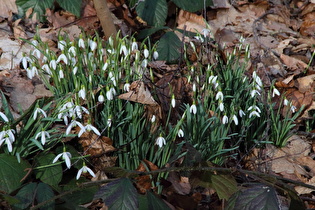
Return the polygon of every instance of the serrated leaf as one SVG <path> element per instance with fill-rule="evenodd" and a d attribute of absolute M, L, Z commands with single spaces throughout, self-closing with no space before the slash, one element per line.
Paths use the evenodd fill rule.
<path fill-rule="evenodd" d="M 33 202 L 34 196 L 34 195 L 36 192 L 37 183 L 30 183 L 24 186 L 24 187 L 20 189 L 15 197 L 18 199 L 19 199 L 20 203 L 14 205 L 14 207 L 18 208 L 19 209 L 25 209 Z"/>
<path fill-rule="evenodd" d="M 78 17 L 80 17 L 80 12 L 82 1 L 83 0 L 73 0 L 69 1 L 65 0 L 57 0 L 57 1 L 62 8 L 70 12 Z"/>
<path fill-rule="evenodd" d="M 105 205 L 109 207 L 109 209 L 116 210 L 134 210 L 138 209 L 138 195 L 136 190 L 131 181 L 127 178 L 120 178 L 100 188 L 100 190 L 95 194 L 94 199 L 102 198 L 105 203 Z"/>
<path fill-rule="evenodd" d="M 24 171 L 24 170 L 31 167 L 29 163 L 23 160 L 19 163 L 15 157 L 5 154 L 0 154 L 0 183 L 0 191 L 7 192 L 5 193 L 10 193 L 20 187 L 22 183 L 20 181 L 26 174 L 28 172 Z"/>
<path fill-rule="evenodd" d="M 182 45 L 182 43 L 175 33 L 173 32 L 168 32 L 164 34 L 159 41 L 157 46 L 157 50 L 159 54 L 159 60 L 164 60 L 168 62 L 172 62 L 177 61 L 180 57 L 181 54 L 180 53 Z"/>
<path fill-rule="evenodd" d="M 235 193 L 238 189 L 237 188 L 237 183 L 233 176 L 229 175 L 224 175 L 220 174 L 216 175 L 212 174 L 214 175 L 211 175 L 211 180 L 212 186 L 216 191 L 220 199 L 229 199 L 231 195 Z"/>
<path fill-rule="evenodd" d="M 194 12 L 199 11 L 206 8 L 208 6 L 212 6 L 213 4 L 212 0 L 205 0 L 207 1 L 201 0 L 193 0 L 195 1 L 187 0 L 172 0 L 178 7 L 182 9 L 190 12 Z"/>
<path fill-rule="evenodd" d="M 62 167 L 59 163 L 59 165 L 50 166 L 35 170 L 36 178 L 40 179 L 43 182 L 52 186 L 57 186 L 61 180 L 62 178 Z M 55 157 L 55 155 L 51 153 L 43 155 L 37 157 L 36 160 L 36 166 L 46 166 L 52 164 L 52 162 Z"/>
<path fill-rule="evenodd" d="M 253 187 L 236 192 L 235 194 L 231 196 L 227 203 L 226 210 L 237 210 L 241 209 L 246 210 L 256 209 L 269 210 L 275 210 L 280 209 L 279 202 L 276 193 L 275 189 L 272 187 L 264 185 L 255 185 Z"/>
<path fill-rule="evenodd" d="M 37 187 L 36 194 L 36 198 L 38 203 L 41 203 L 49 200 L 53 198 L 54 197 L 54 193 L 50 186 L 44 183 L 39 183 Z M 55 209 L 55 203 L 56 202 L 52 201 L 46 204 L 41 208 L 44 208 L 46 210 Z"/>
<path fill-rule="evenodd" d="M 167 5 L 166 0 L 146 0 L 144 1 L 139 1 L 139 3 L 137 7 L 136 6 L 136 11 L 139 17 L 140 17 L 145 21 L 146 21 L 148 25 L 153 26 L 161 26 L 165 24 L 165 22 L 167 15 L 168 8 Z"/>
<path fill-rule="evenodd" d="M 36 13 L 38 14 L 36 15 L 37 19 L 42 20 L 44 19 L 44 15 L 46 11 L 46 8 L 51 8 L 53 5 L 54 0 L 16 0 L 16 5 L 19 6 L 25 13 L 29 8 L 33 8 L 33 14 Z"/>

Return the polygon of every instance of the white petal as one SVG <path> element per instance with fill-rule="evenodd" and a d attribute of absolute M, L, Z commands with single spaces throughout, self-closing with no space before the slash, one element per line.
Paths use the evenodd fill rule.
<path fill-rule="evenodd" d="M 77 181 L 80 177 L 82 173 L 83 169 L 84 168 L 81 168 L 78 172 L 76 177 Z"/>

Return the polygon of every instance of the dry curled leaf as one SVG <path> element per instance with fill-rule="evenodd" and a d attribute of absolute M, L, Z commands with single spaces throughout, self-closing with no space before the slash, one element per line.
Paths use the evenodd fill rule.
<path fill-rule="evenodd" d="M 151 182 L 152 182 L 150 175 L 142 175 L 144 176 L 139 176 L 135 178 L 136 180 L 136 186 L 139 192 L 144 194 L 146 191 L 152 188 Z M 136 170 L 141 172 L 152 171 L 158 170 L 158 167 L 151 162 L 147 160 L 142 160 L 140 164 Z"/>

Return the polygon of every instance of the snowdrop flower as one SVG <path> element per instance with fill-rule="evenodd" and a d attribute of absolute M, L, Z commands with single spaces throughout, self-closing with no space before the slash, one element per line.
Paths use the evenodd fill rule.
<path fill-rule="evenodd" d="M 174 109 L 175 108 L 176 102 L 174 94 L 172 95 L 171 104 Z"/>
<path fill-rule="evenodd" d="M 258 112 L 261 113 L 261 112 L 260 108 L 255 105 L 254 106 L 250 106 L 248 109 L 249 112 L 251 110 L 254 109 Z"/>
<path fill-rule="evenodd" d="M 197 108 L 195 104 L 193 103 L 190 108 L 190 113 L 193 113 L 195 115 L 197 112 Z"/>
<path fill-rule="evenodd" d="M 8 151 L 11 152 L 12 152 L 12 144 L 15 140 L 15 135 L 14 137 L 15 130 L 11 129 L 7 130 L 4 130 L 0 132 L 0 147 L 3 143 L 7 144 Z"/>
<path fill-rule="evenodd" d="M 74 76 L 75 75 L 76 75 L 78 68 L 79 67 L 75 66 L 72 71 Z"/>
<path fill-rule="evenodd" d="M 9 122 L 9 121 L 6 115 L 2 112 L 0 112 L 0 117 L 4 120 L 2 121 L 8 122 Z"/>
<path fill-rule="evenodd" d="M 145 58 L 148 58 L 149 54 L 149 53 L 148 49 L 145 48 L 143 52 Z"/>
<path fill-rule="evenodd" d="M 3 143 L 7 144 L 8 151 L 11 152 L 12 152 L 13 148 L 12 150 L 12 145 L 13 141 L 11 140 L 9 139 L 11 138 L 6 137 L 1 139 L 0 140 L 0 147 Z"/>
<path fill-rule="evenodd" d="M 194 82 L 192 88 L 194 93 L 195 91 L 196 93 L 196 84 Z"/>
<path fill-rule="evenodd" d="M 31 79 L 36 75 L 34 74 L 38 75 L 38 71 L 36 67 L 37 66 L 32 66 L 31 69 L 29 68 L 26 69 L 27 75 L 29 79 Z"/>
<path fill-rule="evenodd" d="M 114 88 L 113 87 L 111 88 L 106 92 L 106 96 L 108 100 L 113 100 L 113 99 L 116 94 L 116 92 Z"/>
<path fill-rule="evenodd" d="M 280 93 L 275 87 L 273 88 L 272 97 L 276 97 L 274 96 L 276 95 L 280 96 Z"/>
<path fill-rule="evenodd" d="M 212 85 L 216 84 L 217 76 L 215 76 L 211 75 L 208 80 L 209 84 L 214 84 Z"/>
<path fill-rule="evenodd" d="M 34 50 L 32 53 L 35 57 L 40 58 L 41 57 L 41 53 L 37 48 L 35 49 Z"/>
<path fill-rule="evenodd" d="M 31 42 L 34 46 L 35 47 L 39 46 L 38 45 L 38 41 L 36 40 L 32 40 Z"/>
<path fill-rule="evenodd" d="M 154 115 L 152 115 L 151 120 L 152 123 L 154 123 L 156 119 L 156 116 Z"/>
<path fill-rule="evenodd" d="M 252 76 L 255 81 L 257 85 L 256 86 L 259 91 L 262 86 L 262 82 L 260 78 L 257 74 L 255 70 L 252 75 Z"/>
<path fill-rule="evenodd" d="M 91 130 L 96 134 L 99 136 L 101 135 L 101 134 L 97 128 L 90 124 L 88 124 L 84 127 L 85 129 L 86 130 L 81 129 L 78 135 L 79 138 L 83 133 L 85 133 L 86 131 L 90 132 Z"/>
<path fill-rule="evenodd" d="M 70 158 L 72 157 L 71 154 L 72 153 L 66 152 L 66 149 L 64 148 L 62 153 L 58 154 L 54 159 L 52 163 L 58 162 L 57 161 L 61 156 L 63 161 L 64 160 L 69 170 L 71 166 L 71 162 Z"/>
<path fill-rule="evenodd" d="M 206 37 L 210 34 L 210 30 L 208 29 L 202 29 L 201 33 L 202 33 L 204 37 Z"/>
<path fill-rule="evenodd" d="M 132 51 L 137 50 L 138 50 L 138 45 L 136 41 L 135 40 L 134 38 L 132 44 L 131 49 Z"/>
<path fill-rule="evenodd" d="M 228 118 L 225 114 L 222 119 L 222 124 L 227 124 L 228 122 Z"/>
<path fill-rule="evenodd" d="M 154 51 L 153 54 L 153 59 L 156 60 L 157 60 L 159 55 L 157 51 Z"/>
<path fill-rule="evenodd" d="M 102 68 L 103 72 L 104 71 L 106 70 L 108 66 L 108 62 L 106 61 Z"/>
<path fill-rule="evenodd" d="M 254 116 L 260 117 L 260 115 L 257 111 L 253 111 L 249 114 L 249 118 L 252 118 L 250 117 Z"/>
<path fill-rule="evenodd" d="M 76 48 L 73 46 L 72 46 L 68 49 L 68 53 L 71 54 L 73 55 L 71 56 L 76 56 Z"/>
<path fill-rule="evenodd" d="M 116 80 L 114 74 L 110 71 L 108 76 L 113 83 L 113 84 L 116 88 Z"/>
<path fill-rule="evenodd" d="M 120 49 L 120 54 L 122 54 L 122 53 L 126 56 L 129 54 L 127 49 L 125 45 L 123 44 Z"/>
<path fill-rule="evenodd" d="M 61 40 L 58 42 L 58 50 L 59 48 L 62 52 L 63 51 L 67 43 L 65 42 L 67 41 Z"/>
<path fill-rule="evenodd" d="M 24 69 L 27 69 L 28 65 L 28 62 L 31 62 L 31 59 L 28 57 L 27 57 L 25 53 L 23 53 L 23 57 L 22 57 L 20 62 L 21 62 Z"/>
<path fill-rule="evenodd" d="M 64 78 L 64 74 L 61 68 L 60 67 L 59 74 L 59 79 L 60 79 Z"/>
<path fill-rule="evenodd" d="M 83 132 L 85 132 L 85 127 L 79 122 L 75 120 L 72 120 L 68 127 L 67 127 L 66 131 L 66 135 L 69 135 L 72 128 L 78 126 L 81 128 L 80 133 L 83 129 Z"/>
<path fill-rule="evenodd" d="M 125 90 L 123 91 L 129 92 L 130 90 L 130 85 L 127 81 L 127 83 L 125 83 L 123 89 Z"/>
<path fill-rule="evenodd" d="M 86 98 L 86 91 L 84 86 L 81 86 L 81 90 L 78 92 L 78 96 L 81 97 L 84 101 Z"/>
<path fill-rule="evenodd" d="M 34 112 L 33 115 L 33 117 L 34 121 L 37 117 L 37 114 L 40 113 L 46 118 L 47 116 L 46 112 L 40 108 L 38 107 L 37 107 Z"/>
<path fill-rule="evenodd" d="M 52 73 L 48 65 L 49 64 L 44 64 L 42 67 L 43 70 L 46 71 L 47 74 L 52 75 Z"/>
<path fill-rule="evenodd" d="M 165 137 L 164 139 L 161 134 L 160 135 L 156 140 L 156 146 L 157 144 L 160 148 L 164 146 L 162 145 L 166 145 Z"/>
<path fill-rule="evenodd" d="M 144 59 L 141 64 L 142 67 L 145 68 L 147 67 L 148 61 L 147 59 Z"/>
<path fill-rule="evenodd" d="M 71 110 L 72 109 L 68 110 L 72 113 L 70 114 L 72 118 L 72 116 L 76 116 L 81 119 L 82 119 L 82 112 L 88 114 L 89 114 L 89 112 L 86 108 L 82 106 L 77 105 Z"/>
<path fill-rule="evenodd" d="M 82 40 L 82 35 L 80 35 L 80 38 L 78 42 L 78 46 L 81 48 L 85 48 L 85 44 L 83 38 Z"/>
<path fill-rule="evenodd" d="M 112 120 L 110 116 L 107 121 L 107 126 L 110 127 L 111 127 L 112 123 Z"/>
<path fill-rule="evenodd" d="M 250 93 L 251 97 L 253 98 L 256 94 L 260 95 L 260 93 L 255 89 L 253 89 Z"/>
<path fill-rule="evenodd" d="M 222 113 L 224 110 L 224 103 L 221 101 L 219 101 L 219 108 Z"/>
<path fill-rule="evenodd" d="M 178 137 L 181 137 L 179 138 L 184 137 L 184 133 L 182 129 L 179 129 L 178 133 Z"/>
<path fill-rule="evenodd" d="M 59 61 L 62 61 L 66 64 L 68 64 L 68 60 L 64 53 L 63 53 L 60 55 L 59 56 L 56 62 L 59 63 L 61 62 Z"/>
<path fill-rule="evenodd" d="M 36 134 L 35 139 L 38 139 L 39 136 L 41 136 L 41 141 L 42 145 L 44 145 L 46 141 L 46 138 L 50 138 L 50 136 L 48 132 L 43 130 L 41 132 L 37 133 L 37 136 Z"/>
<path fill-rule="evenodd" d="M 86 173 L 89 172 L 89 173 L 92 177 L 96 177 L 96 176 L 92 170 L 88 167 L 86 165 L 84 161 L 83 163 L 83 167 L 80 169 L 79 170 L 76 177 L 77 181 L 79 179 L 82 173 Z"/>
<path fill-rule="evenodd" d="M 234 120 L 235 125 L 238 125 L 238 119 L 236 115 L 234 114 L 232 117 L 233 122 Z"/>
<path fill-rule="evenodd" d="M 292 113 L 295 113 L 296 109 L 297 108 L 293 105 L 291 105 L 290 111 L 291 109 Z"/>
<path fill-rule="evenodd" d="M 96 49 L 97 45 L 97 43 L 95 41 L 91 40 L 89 40 L 89 46 L 92 52 L 93 51 Z"/>
<path fill-rule="evenodd" d="M 224 98 L 222 91 L 220 90 L 221 91 L 217 92 L 216 96 L 216 100 L 224 101 L 223 100 L 223 96 Z"/>
<path fill-rule="evenodd" d="M 53 68 L 51 69 L 56 70 L 57 64 L 55 60 L 51 60 L 49 64 L 50 68 Z"/>
<path fill-rule="evenodd" d="M 98 102 L 103 103 L 105 100 L 104 96 L 101 94 L 98 96 Z"/>
<path fill-rule="evenodd" d="M 284 102 L 285 107 L 286 106 L 290 103 L 289 102 L 285 97 L 283 104 Z"/>
<path fill-rule="evenodd" d="M 245 114 L 243 110 L 241 108 L 239 111 L 239 115 L 242 119 L 243 116 L 245 116 Z"/>

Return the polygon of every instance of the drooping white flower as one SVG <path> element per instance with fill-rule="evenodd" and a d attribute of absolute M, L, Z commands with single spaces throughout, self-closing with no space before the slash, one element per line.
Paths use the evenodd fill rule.
<path fill-rule="evenodd" d="M 88 167 L 86 165 L 84 161 L 83 163 L 83 167 L 80 169 L 79 170 L 76 177 L 77 181 L 79 179 L 82 173 L 86 173 L 88 172 L 92 177 L 96 177 L 96 176 L 92 170 Z"/>
<path fill-rule="evenodd" d="M 157 51 L 154 51 L 153 54 L 153 59 L 156 60 L 158 59 L 159 55 Z"/>
<path fill-rule="evenodd" d="M 222 124 L 227 124 L 229 120 L 227 116 L 225 114 L 222 119 Z"/>
<path fill-rule="evenodd" d="M 110 127 L 111 127 L 112 123 L 112 120 L 110 116 L 107 120 L 107 126 Z"/>
<path fill-rule="evenodd" d="M 33 117 L 34 121 L 37 117 L 38 113 L 41 113 L 46 119 L 47 115 L 46 112 L 40 108 L 38 107 L 34 110 Z"/>
<path fill-rule="evenodd" d="M 71 56 L 76 56 L 76 48 L 73 46 L 72 46 L 68 49 L 68 53 L 71 54 L 73 55 Z"/>
<path fill-rule="evenodd" d="M 74 116 L 75 116 L 81 119 L 82 119 L 83 113 L 89 114 L 89 111 L 83 106 L 77 105 L 71 110 L 70 108 L 69 112 L 73 112 L 69 115 Z"/>
<path fill-rule="evenodd" d="M 152 115 L 151 120 L 152 123 L 154 123 L 156 119 L 156 116 L 154 115 Z"/>
<path fill-rule="evenodd" d="M 148 49 L 145 48 L 143 52 L 145 58 L 148 58 L 149 54 L 149 53 Z"/>
<path fill-rule="evenodd" d="M 45 64 L 42 66 L 42 70 L 46 71 L 47 74 L 52 75 L 52 73 L 48 65 L 49 64 Z"/>
<path fill-rule="evenodd" d="M 84 101 L 86 98 L 86 91 L 84 86 L 82 86 L 80 91 L 78 92 L 78 96 L 82 98 Z"/>
<path fill-rule="evenodd" d="M 261 113 L 261 111 L 259 107 L 255 105 L 251 106 L 248 108 L 248 111 L 255 109 L 257 112 Z"/>
<path fill-rule="evenodd" d="M 104 71 L 106 70 L 108 66 L 108 62 L 106 61 L 102 68 L 103 72 Z"/>
<path fill-rule="evenodd" d="M 83 133 L 87 131 L 90 132 L 91 130 L 96 134 L 99 136 L 101 135 L 101 134 L 97 128 L 90 124 L 88 124 L 85 126 L 85 130 L 81 129 L 78 135 L 79 138 Z"/>
<path fill-rule="evenodd" d="M 194 82 L 192 88 L 194 93 L 195 91 L 196 93 L 196 84 Z"/>
<path fill-rule="evenodd" d="M 217 100 L 223 101 L 224 96 L 223 95 L 222 91 L 218 91 L 215 98 Z"/>
<path fill-rule="evenodd" d="M 24 69 L 27 69 L 28 67 L 28 62 L 31 62 L 31 59 L 28 57 L 27 57 L 25 53 L 23 53 L 23 57 L 22 57 L 20 62 L 21 62 Z"/>
<path fill-rule="evenodd" d="M 71 161 L 70 159 L 72 156 L 70 152 L 66 152 L 65 148 L 64 147 L 64 151 L 56 156 L 53 161 L 52 163 L 58 162 L 57 161 L 61 156 L 63 161 L 64 160 L 69 170 L 71 166 Z"/>
<path fill-rule="evenodd" d="M 176 102 L 174 94 L 172 95 L 171 104 L 174 109 L 175 108 Z"/>
<path fill-rule="evenodd" d="M 275 87 L 273 88 L 272 97 L 276 97 L 274 96 L 276 95 L 280 96 L 280 93 Z"/>
<path fill-rule="evenodd" d="M 50 61 L 49 65 L 51 69 L 56 70 L 57 66 L 56 59 L 55 61 L 54 59 Z"/>
<path fill-rule="evenodd" d="M 156 146 L 157 144 L 160 148 L 164 146 L 162 145 L 166 145 L 165 137 L 164 139 L 161 134 L 156 140 Z"/>
<path fill-rule="evenodd" d="M 203 29 L 202 29 L 201 33 L 202 33 L 204 37 L 206 37 L 210 34 L 210 30 L 205 28 Z"/>
<path fill-rule="evenodd" d="M 123 44 L 120 49 L 120 54 L 122 54 L 122 53 L 126 56 L 129 54 L 127 49 L 125 45 Z"/>
<path fill-rule="evenodd" d="M 35 139 L 38 139 L 39 136 L 41 136 L 41 142 L 43 146 L 46 142 L 46 138 L 50 138 L 50 134 L 46 131 L 42 130 L 41 132 L 37 133 L 37 136 L 36 134 Z"/>
<path fill-rule="evenodd" d="M 101 94 L 98 96 L 98 101 L 101 103 L 103 103 L 105 100 L 104 96 Z"/>
<path fill-rule="evenodd" d="M 89 46 L 92 52 L 93 51 L 97 48 L 97 43 L 95 41 L 91 40 L 89 40 Z"/>
<path fill-rule="evenodd" d="M 56 62 L 59 63 L 61 62 L 59 61 L 62 61 L 66 64 L 68 64 L 68 59 L 63 52 L 61 55 L 60 54 Z"/>
<path fill-rule="evenodd" d="M 283 104 L 284 102 L 285 107 L 286 106 L 290 103 L 289 102 L 285 97 Z"/>
<path fill-rule="evenodd" d="M 136 41 L 134 40 L 132 43 L 131 49 L 132 51 L 137 50 L 138 50 L 138 45 Z"/>
<path fill-rule="evenodd" d="M 256 94 L 259 95 L 260 95 L 260 92 L 255 89 L 253 89 L 250 93 L 251 97 L 253 98 Z"/>
<path fill-rule="evenodd" d="M 148 60 L 146 59 L 144 59 L 141 64 L 142 67 L 145 68 L 146 68 L 148 64 Z"/>
<path fill-rule="evenodd" d="M 179 138 L 184 137 L 184 133 L 182 129 L 179 129 L 178 132 L 178 137 L 181 137 Z"/>
<path fill-rule="evenodd" d="M 243 116 L 245 116 L 245 114 L 243 110 L 241 108 L 239 111 L 239 115 L 242 119 Z"/>
<path fill-rule="evenodd" d="M 0 117 L 4 120 L 2 121 L 9 122 L 8 117 L 2 112 L 0 112 Z"/>
<path fill-rule="evenodd" d="M 219 103 L 219 108 L 222 113 L 224 110 L 224 104 L 221 100 Z"/>
<path fill-rule="evenodd" d="M 81 37 L 78 42 L 78 46 L 81 48 L 85 48 L 85 44 L 83 39 Z"/>
<path fill-rule="evenodd" d="M 232 117 L 233 122 L 234 120 L 235 125 L 238 125 L 238 119 L 236 115 L 234 114 Z"/>
<path fill-rule="evenodd" d="M 61 68 L 59 71 L 59 79 L 60 79 L 64 78 L 64 74 Z"/>
<path fill-rule="evenodd" d="M 32 52 L 33 55 L 39 59 L 41 57 L 41 53 L 39 49 L 35 48 L 37 49 L 33 49 L 35 50 Z"/>
<path fill-rule="evenodd" d="M 116 94 L 116 92 L 115 88 L 111 87 L 113 88 L 111 88 L 106 92 L 106 96 L 108 100 L 113 100 L 113 99 Z"/>
<path fill-rule="evenodd" d="M 291 109 L 292 113 L 295 113 L 296 109 L 297 108 L 293 105 L 291 105 L 290 111 Z"/>
<path fill-rule="evenodd" d="M 80 130 L 84 130 L 82 131 L 85 132 L 85 127 L 79 122 L 75 120 L 72 120 L 70 124 L 68 126 L 66 130 L 66 135 L 69 135 L 71 131 L 72 128 L 78 126 L 82 129 Z"/>
<path fill-rule="evenodd" d="M 61 39 L 58 43 L 58 50 L 59 48 L 62 52 L 67 44 L 66 41 L 62 40 Z"/>
<path fill-rule="evenodd" d="M 252 118 L 250 117 L 254 116 L 260 117 L 260 115 L 257 111 L 253 111 L 249 114 L 249 118 Z"/>
<path fill-rule="evenodd" d="M 193 113 L 195 115 L 197 112 L 197 108 L 195 104 L 192 104 L 190 108 L 190 113 Z"/>
<path fill-rule="evenodd" d="M 111 72 L 113 71 L 110 71 L 108 76 L 112 82 L 115 87 L 116 87 L 116 80 L 115 75 Z"/>
<path fill-rule="evenodd" d="M 128 82 L 124 84 L 124 89 L 123 87 L 124 91 L 129 92 L 130 90 L 130 84 Z"/>
<path fill-rule="evenodd" d="M 9 152 L 12 152 L 13 149 L 12 146 L 13 141 L 11 140 L 9 139 L 11 138 L 6 137 L 5 138 L 1 138 L 0 141 L 0 147 L 4 142 L 7 146 L 7 148 Z"/>

